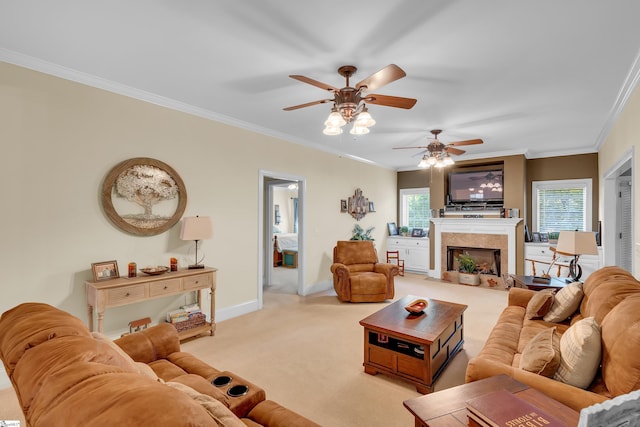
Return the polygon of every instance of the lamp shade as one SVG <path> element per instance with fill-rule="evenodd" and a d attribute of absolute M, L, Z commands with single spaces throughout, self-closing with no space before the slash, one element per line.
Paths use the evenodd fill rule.
<path fill-rule="evenodd" d="M 184 217 L 183 219 L 180 237 L 183 240 L 202 240 L 211 238 L 213 233 L 212 221 L 210 217 L 204 217 L 196 216 L 194 217 Z"/>
<path fill-rule="evenodd" d="M 564 254 L 577 255 L 597 255 L 598 253 L 594 232 L 570 231 L 560 231 L 556 251 Z"/>

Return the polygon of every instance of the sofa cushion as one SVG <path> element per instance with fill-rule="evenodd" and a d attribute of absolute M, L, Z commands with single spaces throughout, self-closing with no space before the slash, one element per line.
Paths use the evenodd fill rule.
<path fill-rule="evenodd" d="M 555 290 L 551 289 L 547 289 L 536 293 L 529 301 L 527 305 L 525 317 L 528 319 L 540 318 L 547 314 L 551 307 L 554 302 L 554 298 Z"/>
<path fill-rule="evenodd" d="M 561 322 L 565 320 L 577 310 L 583 297 L 582 282 L 573 282 L 560 290 L 556 294 L 552 305 L 548 313 L 543 316 L 544 320 L 548 322 Z"/>
<path fill-rule="evenodd" d="M 640 389 L 640 358 L 638 354 L 640 347 L 640 294 L 628 297 L 609 312 L 602 322 L 602 349 L 603 353 L 602 362 L 602 375 L 608 390 L 615 396 L 628 393 L 632 391 Z"/>
<path fill-rule="evenodd" d="M 618 268 L 604 268 L 614 273 L 612 276 L 603 278 L 599 283 L 589 282 L 591 286 L 584 286 L 585 292 L 585 296 L 580 307 L 581 312 L 584 317 L 595 317 L 596 321 L 601 324 L 604 318 L 616 305 L 630 296 L 640 294 L 640 283 L 629 273 Z M 591 279 L 591 275 L 587 280 Z"/>
<path fill-rule="evenodd" d="M 588 388 L 595 377 L 600 364 L 602 351 L 600 327 L 594 317 L 589 317 L 581 320 L 572 325 L 562 336 L 560 340 L 560 350 L 561 358 L 560 365 L 554 376 L 556 380 L 584 389 Z"/>
<path fill-rule="evenodd" d="M 0 327 L 0 355 L 10 376 L 17 362 L 27 350 L 52 339 L 67 336 L 76 336 L 91 337 L 89 332 L 81 320 L 70 314 L 44 303 L 23 303 L 3 313 L 1 319 L 2 327 Z"/>
<path fill-rule="evenodd" d="M 201 393 L 194 389 L 186 385 L 179 382 L 167 382 L 166 385 L 181 391 L 190 397 L 208 411 L 218 425 L 222 427 L 245 427 L 245 424 L 239 419 L 222 403 L 208 395 Z"/>
<path fill-rule="evenodd" d="M 556 331 L 555 326 L 542 331 L 535 336 L 527 345 L 520 356 L 519 367 L 524 370 L 548 377 L 553 377 L 560 363 L 560 338 Z"/>

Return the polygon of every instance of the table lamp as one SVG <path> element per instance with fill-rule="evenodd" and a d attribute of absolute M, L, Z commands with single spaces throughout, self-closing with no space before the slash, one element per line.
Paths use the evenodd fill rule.
<path fill-rule="evenodd" d="M 566 255 L 570 255 L 574 257 L 569 266 L 570 275 L 573 280 L 579 280 L 582 273 L 582 269 L 577 262 L 580 255 L 597 255 L 598 253 L 594 232 L 570 231 L 560 231 L 558 241 L 556 248 L 556 252 Z"/>
<path fill-rule="evenodd" d="M 183 219 L 180 236 L 181 240 L 191 240 L 195 241 L 195 263 L 187 267 L 190 269 L 199 269 L 204 268 L 204 265 L 199 263 L 198 256 L 198 241 L 211 238 L 213 233 L 212 226 L 212 221 L 210 217 L 204 217 L 196 216 L 194 217 L 184 217 Z"/>

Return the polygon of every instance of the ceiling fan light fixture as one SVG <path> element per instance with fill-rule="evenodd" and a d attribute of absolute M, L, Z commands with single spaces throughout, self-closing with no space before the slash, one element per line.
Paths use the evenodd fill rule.
<path fill-rule="evenodd" d="M 449 166 L 454 164 L 455 163 L 448 153 L 447 152 L 442 161 L 444 166 Z"/>
<path fill-rule="evenodd" d="M 327 128 L 331 127 L 332 128 L 338 128 L 343 126 L 347 123 L 340 112 L 339 112 L 334 108 L 328 117 L 324 124 Z"/>
<path fill-rule="evenodd" d="M 425 168 L 425 169 L 430 167 L 430 164 L 428 163 L 428 159 L 426 155 L 421 159 L 421 160 L 417 166 L 417 167 L 421 168 Z"/>
<path fill-rule="evenodd" d="M 368 111 L 366 107 L 364 107 L 364 109 L 358 115 L 356 119 L 355 124 L 356 126 L 368 128 L 376 124 L 375 120 L 372 117 Z"/>
<path fill-rule="evenodd" d="M 368 127 L 360 126 L 356 122 L 350 131 L 350 134 L 357 135 L 364 135 L 369 133 L 370 131 Z"/>
<path fill-rule="evenodd" d="M 339 135 L 343 133 L 343 129 L 340 127 L 338 127 L 326 126 L 323 131 L 323 134 L 331 136 Z"/>

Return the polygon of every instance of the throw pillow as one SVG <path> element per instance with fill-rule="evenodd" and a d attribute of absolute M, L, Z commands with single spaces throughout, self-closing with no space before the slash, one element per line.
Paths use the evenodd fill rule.
<path fill-rule="evenodd" d="M 573 282 L 560 290 L 556 295 L 553 303 L 549 312 L 545 315 L 543 319 L 548 322 L 562 322 L 570 316 L 577 310 L 584 295 L 581 282 Z"/>
<path fill-rule="evenodd" d="M 530 299 L 527 305 L 526 310 L 526 319 L 540 318 L 547 314 L 551 307 L 554 301 L 554 296 L 555 290 L 550 289 L 546 289 L 538 292 Z"/>
<path fill-rule="evenodd" d="M 179 390 L 188 395 L 202 406 L 214 419 L 218 426 L 225 427 L 246 427 L 246 425 L 238 418 L 222 403 L 210 396 L 203 394 L 188 386 L 177 382 L 166 382 L 165 384 L 175 389 Z"/>
<path fill-rule="evenodd" d="M 600 365 L 602 352 L 601 335 L 600 327 L 593 316 L 578 321 L 565 331 L 560 340 L 560 351 L 561 357 L 560 364 L 553 378 L 557 380 L 580 388 L 585 389 L 591 384 L 597 372 Z"/>
<path fill-rule="evenodd" d="M 519 368 L 527 371 L 547 377 L 552 378 L 557 370 L 560 363 L 560 338 L 556 331 L 555 326 L 542 331 L 532 338 L 523 350 L 520 359 Z"/>

